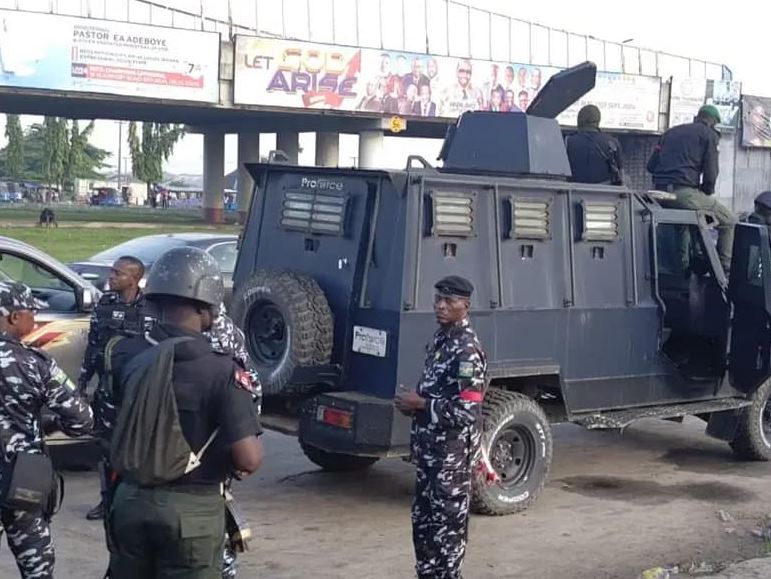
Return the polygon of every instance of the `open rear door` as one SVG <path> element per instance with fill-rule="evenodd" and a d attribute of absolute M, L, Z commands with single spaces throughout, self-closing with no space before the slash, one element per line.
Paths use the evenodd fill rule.
<path fill-rule="evenodd" d="M 771 249 L 768 229 L 763 226 L 742 223 L 736 226 L 729 286 L 729 297 L 733 306 L 729 363 L 729 370 L 732 383 L 734 387 L 744 392 L 751 392 L 769 376 L 769 348 L 771 344 Z"/>

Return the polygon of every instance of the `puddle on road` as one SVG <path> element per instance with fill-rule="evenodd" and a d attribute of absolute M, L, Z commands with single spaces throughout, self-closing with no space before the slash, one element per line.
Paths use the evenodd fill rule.
<path fill-rule="evenodd" d="M 685 482 L 668 485 L 652 481 L 646 481 L 616 477 L 604 477 L 574 476 L 560 479 L 556 481 L 564 491 L 602 499 L 625 501 L 642 505 L 655 505 L 680 499 L 707 501 L 718 501 L 722 503 L 738 503 L 749 502 L 756 497 L 755 493 L 736 486 L 720 482 Z"/>

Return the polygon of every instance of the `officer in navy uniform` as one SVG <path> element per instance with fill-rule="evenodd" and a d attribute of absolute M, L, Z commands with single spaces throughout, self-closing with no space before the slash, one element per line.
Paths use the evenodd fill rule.
<path fill-rule="evenodd" d="M 88 342 L 78 382 L 81 392 L 85 393 L 92 377 L 96 374 L 101 378 L 103 371 L 103 358 L 105 346 L 111 338 L 117 335 L 131 336 L 138 335 L 151 328 L 154 322 L 153 313 L 148 307 L 139 285 L 145 273 L 144 265 L 140 260 L 132 256 L 122 256 L 113 263 L 109 277 L 109 291 L 105 292 L 92 312 L 88 336 Z M 85 515 L 88 520 L 98 520 L 103 518 L 103 505 L 101 501 Z"/>
<path fill-rule="evenodd" d="M 44 453 L 41 411 L 44 406 L 56 415 L 48 427 L 52 430 L 60 430 L 71 437 L 89 434 L 94 423 L 90 406 L 80 395 L 76 386 L 45 351 L 22 344 L 21 338 L 31 332 L 35 325 L 34 313 L 47 305 L 35 298 L 28 287 L 16 282 L 0 282 L 0 413 L 0 479 L 6 474 L 15 453 Z M 48 579 L 54 576 L 54 548 L 49 527 L 49 515 L 37 512 L 0 508 L 0 535 L 3 530 L 7 533 L 9 546 L 14 555 L 23 579 Z"/>
<path fill-rule="evenodd" d="M 262 447 L 257 437 L 261 432 L 253 403 L 254 391 L 252 378 L 233 359 L 233 354 L 212 350 L 210 339 L 203 333 L 211 330 L 223 297 L 222 279 L 217 264 L 206 252 L 193 248 L 175 248 L 165 253 L 154 265 L 147 282 L 147 297 L 157 308 L 158 322 L 146 336 L 122 340 L 114 346 L 109 362 L 113 372 L 111 390 L 100 390 L 96 400 L 105 405 L 97 415 L 107 421 L 100 427 L 111 431 L 123 394 L 124 372 L 127 362 L 156 342 L 176 336 L 185 336 L 193 339 L 175 346 L 173 373 L 173 387 L 178 404 L 183 434 L 192 448 L 199 450 L 217 427 L 220 431 L 202 458 L 200 467 L 180 479 L 164 485 L 145 488 L 126 480 L 118 483 L 109 517 L 114 548 L 111 552 L 110 573 L 115 579 L 141 577 L 185 577 L 190 579 L 217 576 L 223 571 L 224 507 L 222 485 L 233 469 L 242 476 L 254 472 L 262 462 Z M 143 532 L 148 526 L 156 530 L 152 535 Z"/>
<path fill-rule="evenodd" d="M 459 276 L 449 276 L 437 282 L 434 307 L 439 328 L 428 346 L 424 370 L 415 392 L 403 390 L 396 395 L 395 405 L 403 413 L 412 416 L 411 459 L 417 466 L 415 495 L 412 508 L 413 541 L 416 557 L 416 571 L 419 578 L 456 579 L 461 578 L 461 569 L 466 547 L 472 471 L 479 450 L 481 437 L 481 410 L 486 370 L 486 357 L 469 322 L 468 314 L 473 287 L 469 281 Z"/>
<path fill-rule="evenodd" d="M 111 338 L 117 335 L 138 335 L 152 327 L 153 318 L 146 306 L 145 298 L 139 286 L 145 272 L 144 264 L 137 258 L 130 256 L 122 256 L 112 264 L 108 281 L 110 290 L 103 294 L 91 315 L 87 347 L 78 381 L 79 388 L 84 392 L 93 375 L 101 373 L 104 347 Z"/>

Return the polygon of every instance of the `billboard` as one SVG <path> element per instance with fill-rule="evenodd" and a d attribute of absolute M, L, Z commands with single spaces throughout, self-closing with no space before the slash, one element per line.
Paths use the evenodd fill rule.
<path fill-rule="evenodd" d="M 742 101 L 743 122 L 742 145 L 749 147 L 756 147 L 771 148 L 771 98 L 766 98 L 747 95 L 744 95 Z"/>
<path fill-rule="evenodd" d="M 112 94 L 127 96 L 215 103 L 219 101 L 219 34 L 110 21 L 6 10 L 0 10 L 0 86 L 22 88 Z"/>
<path fill-rule="evenodd" d="M 559 69 L 505 62 L 496 62 L 449 57 L 246 36 L 237 36 L 235 48 L 234 104 L 292 108 L 321 109 L 414 117 L 438 117 L 451 119 L 468 110 L 524 111 L 544 84 Z M 660 83 L 658 78 L 599 72 L 595 89 L 560 117 L 562 124 L 575 124 L 578 108 L 591 102 L 603 111 L 603 127 L 657 131 Z"/>
<path fill-rule="evenodd" d="M 719 110 L 722 122 L 720 127 L 731 128 L 737 128 L 741 96 L 741 82 L 719 80 L 672 78 L 671 85 L 669 127 L 692 122 L 700 107 L 706 104 L 714 105 Z"/>

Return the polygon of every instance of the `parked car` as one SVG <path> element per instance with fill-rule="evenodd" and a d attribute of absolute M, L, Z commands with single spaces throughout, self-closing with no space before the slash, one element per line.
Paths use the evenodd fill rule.
<path fill-rule="evenodd" d="M 232 276 L 237 255 L 237 235 L 212 233 L 178 233 L 143 236 L 125 242 L 96 254 L 86 260 L 69 264 L 72 269 L 99 288 L 105 290 L 107 286 L 110 269 L 115 260 L 124 255 L 134 256 L 142 261 L 148 271 L 160 255 L 172 248 L 186 246 L 195 247 L 206 251 L 216 259 L 223 274 L 226 291 L 226 305 L 232 292 Z"/>
<path fill-rule="evenodd" d="M 48 303 L 48 309 L 42 310 L 36 316 L 37 325 L 32 333 L 25 337 L 25 341 L 45 350 L 53 356 L 69 377 L 76 381 L 85 350 L 90 313 L 100 296 L 99 290 L 68 267 L 49 255 L 26 243 L 7 237 L 0 237 L 0 279 L 21 282 L 30 287 L 34 295 Z"/>

